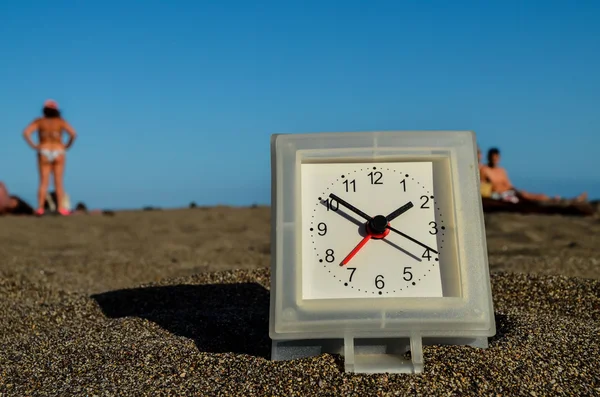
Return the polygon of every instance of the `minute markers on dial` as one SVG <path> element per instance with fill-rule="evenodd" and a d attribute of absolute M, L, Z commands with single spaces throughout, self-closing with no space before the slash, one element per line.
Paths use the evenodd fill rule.
<path fill-rule="evenodd" d="M 311 252 L 318 264 L 311 283 L 327 285 L 326 281 L 332 276 L 349 293 L 390 296 L 411 294 L 407 288 L 428 289 L 434 282 L 439 264 L 438 254 L 443 251 L 440 241 L 444 243 L 443 215 L 434 200 L 431 182 L 425 171 L 400 172 L 400 166 L 392 165 L 398 169 L 387 169 L 383 167 L 360 167 L 332 172 L 331 180 L 319 171 L 307 177 L 316 186 L 321 185 L 319 190 L 313 190 L 308 194 L 318 200 L 312 204 L 310 226 Z M 332 290 L 324 295 L 345 294 L 340 290 Z M 429 200 L 424 206 L 422 195 L 426 195 Z M 356 184 L 356 191 L 352 188 L 354 179 Z M 386 243 L 370 242 L 376 240 Z M 397 184 L 405 178 L 404 183 Z M 381 176 L 377 171 L 383 171 Z"/>

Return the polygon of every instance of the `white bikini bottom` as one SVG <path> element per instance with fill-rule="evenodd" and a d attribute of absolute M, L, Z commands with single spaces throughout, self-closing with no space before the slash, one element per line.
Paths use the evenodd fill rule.
<path fill-rule="evenodd" d="M 48 161 L 53 162 L 60 156 L 64 154 L 64 150 L 60 149 L 55 150 L 45 149 L 41 149 L 40 152 Z"/>

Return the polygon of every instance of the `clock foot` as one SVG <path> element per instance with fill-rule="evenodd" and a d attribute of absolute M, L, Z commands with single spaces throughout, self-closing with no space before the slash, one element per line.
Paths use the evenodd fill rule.
<path fill-rule="evenodd" d="M 410 338 L 392 338 L 370 339 L 363 339 L 348 337 L 344 338 L 344 363 L 346 372 L 361 373 L 422 373 L 424 368 L 422 349 L 422 340 L 420 336 L 414 336 Z"/>
<path fill-rule="evenodd" d="M 416 335 L 409 338 L 356 338 L 352 336 L 347 336 L 341 339 L 276 340 L 272 341 L 271 359 L 276 361 L 283 360 L 291 360 L 316 356 L 326 353 L 333 354 L 338 354 L 344 357 L 344 372 L 359 373 L 422 373 L 424 368 L 421 336 Z"/>

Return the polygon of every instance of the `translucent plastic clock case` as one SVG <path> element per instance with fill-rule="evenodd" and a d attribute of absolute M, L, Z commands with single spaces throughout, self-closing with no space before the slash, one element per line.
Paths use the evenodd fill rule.
<path fill-rule="evenodd" d="M 424 344 L 459 344 L 482 348 L 488 347 L 487 338 L 496 334 L 488 266 L 485 232 L 480 194 L 475 134 L 470 131 L 385 131 L 369 132 L 294 134 L 274 134 L 271 139 L 272 201 L 270 336 L 273 342 L 272 360 L 289 360 L 328 352 L 343 354 L 346 372 L 422 372 L 424 367 L 422 348 Z"/>

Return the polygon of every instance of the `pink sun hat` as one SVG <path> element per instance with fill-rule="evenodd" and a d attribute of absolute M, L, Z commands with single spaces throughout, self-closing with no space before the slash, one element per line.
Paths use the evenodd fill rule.
<path fill-rule="evenodd" d="M 54 109 L 58 110 L 58 104 L 55 100 L 51 99 L 47 99 L 44 103 L 44 107 L 47 108 Z"/>

